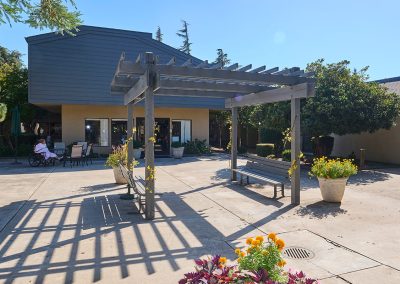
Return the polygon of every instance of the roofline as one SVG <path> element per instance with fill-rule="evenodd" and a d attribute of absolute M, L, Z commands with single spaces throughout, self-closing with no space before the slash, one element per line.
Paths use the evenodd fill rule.
<path fill-rule="evenodd" d="M 371 81 L 374 82 L 383 84 L 386 83 L 396 82 L 400 81 L 400 76 L 396 76 L 398 77 L 394 77 L 382 79 Z"/>
<path fill-rule="evenodd" d="M 82 35 L 87 33 L 94 32 L 109 33 L 115 35 L 138 37 L 143 37 L 147 39 L 152 39 L 152 33 L 127 30 L 112 28 L 101 27 L 85 25 L 81 25 L 76 28 L 79 30 L 76 35 Z M 50 32 L 46 33 L 25 37 L 26 42 L 30 44 L 39 43 L 47 41 L 56 40 L 71 37 L 71 35 L 66 34 L 62 35 L 56 32 Z"/>

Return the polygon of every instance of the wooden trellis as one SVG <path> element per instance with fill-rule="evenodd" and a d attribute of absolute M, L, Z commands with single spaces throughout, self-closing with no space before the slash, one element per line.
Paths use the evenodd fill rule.
<path fill-rule="evenodd" d="M 155 174 L 147 169 L 154 169 L 154 146 L 152 139 L 154 132 L 154 96 L 204 97 L 211 98 L 225 98 L 225 107 L 232 109 L 232 146 L 231 165 L 232 169 L 237 168 L 237 141 L 238 107 L 291 100 L 291 117 L 292 125 L 291 156 L 295 169 L 292 175 L 291 200 L 292 204 L 300 204 L 300 99 L 314 96 L 314 80 L 311 73 L 307 73 L 297 67 L 280 70 L 276 67 L 268 69 L 264 66 L 252 69 L 252 64 L 241 67 L 236 63 L 224 68 L 219 64 L 210 64 L 206 61 L 196 65 L 190 59 L 177 67 L 175 58 L 171 58 L 168 62 L 160 63 L 158 57 L 151 53 L 145 53 L 139 55 L 135 61 L 126 60 L 124 54 L 122 54 L 111 84 L 111 95 L 124 95 L 124 102 L 128 107 L 128 122 L 133 120 L 133 105 L 145 99 L 145 142 L 146 192 L 146 205 L 145 214 L 147 219 L 154 219 L 154 180 L 151 176 Z M 132 137 L 132 127 L 128 127 L 128 137 Z M 236 180 L 236 173 L 232 170 L 232 180 Z M 130 151 L 129 162 L 133 158 Z"/>

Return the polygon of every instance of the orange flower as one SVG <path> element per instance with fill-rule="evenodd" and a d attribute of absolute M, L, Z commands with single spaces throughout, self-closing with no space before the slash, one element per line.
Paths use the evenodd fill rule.
<path fill-rule="evenodd" d="M 251 252 L 252 248 L 250 247 L 248 248 L 246 249 L 248 250 L 246 250 L 248 254 Z"/>
<path fill-rule="evenodd" d="M 262 236 L 257 236 L 256 239 L 257 240 L 261 243 L 265 240 L 264 239 Z"/>
<path fill-rule="evenodd" d="M 275 242 L 276 238 L 276 234 L 272 232 L 269 234 L 268 235 L 268 239 L 269 239 Z"/>
<path fill-rule="evenodd" d="M 286 265 L 286 261 L 284 260 L 282 260 L 278 262 L 277 265 L 281 267 L 285 266 Z"/>
<path fill-rule="evenodd" d="M 253 240 L 251 244 L 251 245 L 255 247 L 256 246 L 260 245 L 260 241 L 258 240 Z"/>
<path fill-rule="evenodd" d="M 240 255 L 241 251 L 239 248 L 236 248 L 235 250 L 235 254 Z"/>
<path fill-rule="evenodd" d="M 253 240 L 250 236 L 249 238 L 246 239 L 246 244 L 251 245 Z"/>
<path fill-rule="evenodd" d="M 221 257 L 220 256 L 219 261 L 221 264 L 225 264 L 227 260 L 227 258 L 225 257 Z"/>
<path fill-rule="evenodd" d="M 245 256 L 245 252 L 241 251 L 240 253 L 240 257 L 244 257 Z"/>
<path fill-rule="evenodd" d="M 284 248 L 285 244 L 283 240 L 279 239 L 277 239 L 275 243 L 276 243 L 277 246 L 280 251 Z"/>

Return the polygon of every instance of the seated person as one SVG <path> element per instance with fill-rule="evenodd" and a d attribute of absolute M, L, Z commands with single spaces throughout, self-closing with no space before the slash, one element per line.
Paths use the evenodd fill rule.
<path fill-rule="evenodd" d="M 47 147 L 45 139 L 40 139 L 38 143 L 39 144 L 36 144 L 34 151 L 36 153 L 44 154 L 45 159 L 47 160 L 50 158 L 61 159 L 54 153 L 50 152 L 48 148 Z"/>

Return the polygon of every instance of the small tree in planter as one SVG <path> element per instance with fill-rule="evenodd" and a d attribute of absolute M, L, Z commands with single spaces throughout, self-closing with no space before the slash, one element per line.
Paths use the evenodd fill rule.
<path fill-rule="evenodd" d="M 310 175 L 314 176 L 318 178 L 321 192 L 323 200 L 329 202 L 341 202 L 344 194 L 346 184 L 349 177 L 357 173 L 357 167 L 353 164 L 351 160 L 345 159 L 346 160 L 334 159 L 328 159 L 325 157 L 320 157 L 322 158 L 315 159 L 311 169 Z"/>
<path fill-rule="evenodd" d="M 182 158 L 184 151 L 184 145 L 182 143 L 178 142 L 173 142 L 171 145 L 172 149 L 172 153 L 174 158 Z"/>

